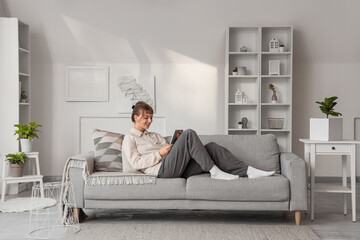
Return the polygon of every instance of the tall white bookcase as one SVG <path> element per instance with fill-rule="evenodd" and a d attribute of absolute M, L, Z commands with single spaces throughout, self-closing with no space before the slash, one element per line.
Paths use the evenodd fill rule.
<path fill-rule="evenodd" d="M 19 143 L 17 140 L 17 136 L 14 136 L 15 129 L 14 124 L 22 123 L 26 123 L 30 121 L 30 105 L 31 101 L 30 80 L 30 49 L 29 26 L 15 18 L 0 18 L 0 134 L 0 153 L 17 152 L 20 150 Z M 14 184 L 8 189 L 8 193 L 15 194 L 22 190 L 22 188 L 26 188 L 26 184 Z M 25 91 L 28 98 L 25 103 L 20 103 L 20 97 L 21 91 Z"/>
<path fill-rule="evenodd" d="M 273 134 L 277 137 L 280 148 L 280 151 L 292 151 L 292 81 L 293 47 L 293 26 L 269 26 L 257 27 L 240 26 L 238 27 L 228 27 L 226 34 L 225 93 L 225 124 L 225 130 L 226 134 L 241 134 L 252 135 Z M 284 126 L 280 129 L 269 129 L 267 119 L 269 118 L 284 118 Z M 269 42 L 274 38 L 282 45 L 286 46 L 284 52 L 270 52 Z M 280 71 L 279 75 L 269 75 L 269 61 L 278 61 L 280 66 Z M 246 103 L 235 103 L 235 95 L 238 88 L 248 99 Z M 268 87 L 270 83 L 274 84 L 276 89 L 278 100 L 276 104 L 271 102 L 272 92 Z M 246 71 L 245 75 L 231 75 L 235 67 L 246 67 Z M 239 129 L 238 123 L 245 116 L 248 120 L 247 129 Z M 244 45 L 247 49 L 246 53 L 239 50 Z"/>

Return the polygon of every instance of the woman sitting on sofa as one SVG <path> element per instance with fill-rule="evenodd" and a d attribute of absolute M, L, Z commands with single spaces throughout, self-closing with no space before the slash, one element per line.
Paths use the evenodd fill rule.
<path fill-rule="evenodd" d="M 175 178 L 182 177 L 186 178 L 204 172 L 210 172 L 212 178 L 216 179 L 231 180 L 248 175 L 249 178 L 255 178 L 274 175 L 274 171 L 263 171 L 247 165 L 242 161 L 238 159 L 227 149 L 213 142 L 203 145 L 195 131 L 188 129 L 182 133 L 174 144 L 168 144 L 166 140 L 159 134 L 147 131 L 152 122 L 153 110 L 151 106 L 144 102 L 140 101 L 134 106 L 131 118 L 134 123 L 134 128 L 131 128 L 130 133 L 125 136 L 122 146 L 122 150 L 129 163 L 133 169 L 138 170 L 146 174 L 154 175 L 160 178 Z"/>

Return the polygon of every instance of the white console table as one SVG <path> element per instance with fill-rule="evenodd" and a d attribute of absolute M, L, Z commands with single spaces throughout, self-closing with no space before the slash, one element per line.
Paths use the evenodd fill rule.
<path fill-rule="evenodd" d="M 16 177 L 6 176 L 6 170 L 5 172 L 6 166 L 6 155 L 8 154 L 0 154 L 0 156 L 2 160 L 2 173 L 1 177 L 2 183 L 2 192 L 1 201 L 4 202 L 5 200 L 6 188 L 6 184 L 16 183 L 27 182 L 39 182 L 42 189 L 43 189 L 43 177 L 40 173 L 39 158 L 39 153 L 37 152 L 30 152 L 28 153 L 24 153 L 28 156 L 28 161 L 32 159 L 34 159 L 35 160 L 36 172 L 34 175 L 25 175 L 21 177 Z M 43 193 L 42 191 L 42 195 L 43 197 Z"/>
<path fill-rule="evenodd" d="M 355 223 L 356 219 L 356 152 L 355 150 L 356 144 L 360 144 L 360 141 L 349 140 L 333 141 L 322 141 L 306 139 L 300 139 L 299 141 L 304 143 L 304 157 L 306 162 L 310 168 L 310 200 L 311 216 L 311 220 L 314 220 L 314 198 L 315 192 L 338 193 L 342 193 L 344 196 L 344 214 L 347 215 L 347 194 L 351 194 L 352 204 L 352 219 Z M 319 183 L 315 184 L 316 155 L 338 155 L 342 156 L 342 185 L 336 184 L 329 184 Z M 347 185 L 347 159 L 351 160 L 350 161 L 350 166 L 351 184 L 350 189 Z"/>

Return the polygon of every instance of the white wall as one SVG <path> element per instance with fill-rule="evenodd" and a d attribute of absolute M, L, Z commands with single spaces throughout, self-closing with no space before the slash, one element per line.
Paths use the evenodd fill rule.
<path fill-rule="evenodd" d="M 117 1 L 61 0 L 7 0 L 2 5 L 8 8 L 11 16 L 20 18 L 31 26 L 32 98 L 32 119 L 43 125 L 42 133 L 36 147 L 41 153 L 41 166 L 43 174 L 49 176 L 61 175 L 65 160 L 77 151 L 77 133 L 79 116 L 95 115 L 100 116 L 116 115 L 115 93 L 114 86 L 117 76 L 128 74 L 152 74 L 157 76 L 157 114 L 167 117 L 167 130 L 169 134 L 175 128 L 193 128 L 201 134 L 223 133 L 224 125 L 224 90 L 225 28 L 230 25 L 294 25 L 293 151 L 302 157 L 304 148 L 297 139 L 309 137 L 309 117 L 318 117 L 323 116 L 314 102 L 328 96 L 338 95 L 339 99 L 336 110 L 344 114 L 344 134 L 348 139 L 353 137 L 353 118 L 360 115 L 359 100 L 357 92 L 360 87 L 360 43 L 359 16 L 360 1 L 313 0 L 250 0 L 246 1 L 232 0 L 195 0 L 176 0 L 172 1 L 160 0 Z M 66 65 L 109 65 L 111 74 L 110 93 L 110 101 L 105 103 L 73 103 L 65 102 L 65 69 Z M 318 175 L 327 176 L 337 176 L 341 175 L 339 158 L 323 159 L 317 166 Z"/>
<path fill-rule="evenodd" d="M 10 16 L 9 11 L 7 7 L 7 4 L 3 1 L 5 0 L 0 0 L 0 17 L 8 17 Z"/>

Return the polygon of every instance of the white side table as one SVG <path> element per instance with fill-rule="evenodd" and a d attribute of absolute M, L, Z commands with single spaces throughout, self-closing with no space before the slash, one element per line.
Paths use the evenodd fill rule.
<path fill-rule="evenodd" d="M 39 153 L 37 152 L 30 152 L 28 153 L 24 153 L 29 157 L 28 161 L 32 159 L 34 159 L 35 160 L 36 172 L 34 175 L 25 175 L 21 177 L 17 177 L 5 176 L 5 168 L 7 164 L 6 157 L 7 154 L 0 154 L 0 156 L 2 160 L 2 173 L 1 177 L 2 183 L 2 192 L 1 201 L 3 202 L 5 201 L 6 185 L 7 184 L 15 183 L 28 182 L 39 182 L 39 183 L 42 189 L 43 183 L 43 177 L 40 173 L 39 158 Z M 42 191 L 42 195 L 43 197 L 43 193 Z"/>
<path fill-rule="evenodd" d="M 70 182 L 63 183 L 59 182 L 49 182 L 51 183 L 46 183 L 42 186 L 37 184 L 32 187 L 31 203 L 29 225 L 29 235 L 31 238 L 42 239 L 64 238 L 66 239 L 80 230 L 78 218 L 78 214 L 72 210 L 76 209 L 75 199 L 75 195 L 72 183 Z M 38 207 L 38 203 L 43 201 L 48 203 L 48 207 L 44 208 Z M 42 197 L 45 192 L 45 198 Z"/>
<path fill-rule="evenodd" d="M 311 220 L 314 220 L 314 198 L 315 192 L 336 193 L 342 193 L 344 196 L 344 214 L 347 215 L 347 194 L 351 194 L 352 204 L 352 219 L 355 223 L 356 219 L 356 156 L 355 145 L 360 143 L 360 141 L 349 140 L 333 141 L 322 141 L 306 139 L 299 139 L 299 141 L 304 143 L 304 157 L 306 162 L 310 168 L 310 200 L 311 216 Z M 338 155 L 342 156 L 342 185 L 336 184 L 325 184 L 321 183 L 315 184 L 316 155 Z M 351 188 L 347 187 L 347 159 L 351 160 L 350 162 Z"/>

